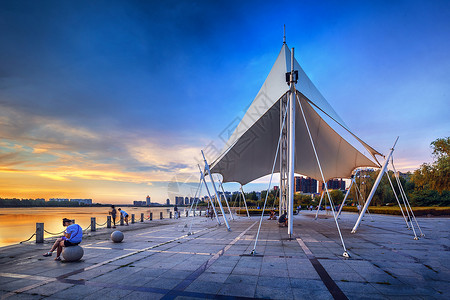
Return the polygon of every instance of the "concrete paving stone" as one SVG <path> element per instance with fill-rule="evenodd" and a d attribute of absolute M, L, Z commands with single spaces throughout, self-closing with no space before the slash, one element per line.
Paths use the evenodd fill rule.
<path fill-rule="evenodd" d="M 66 299 L 70 295 L 71 300 L 72 299 L 81 299 L 90 295 L 104 288 L 102 287 L 95 286 L 89 285 L 76 285 L 74 286 L 69 288 L 58 292 L 52 295 L 52 298 L 57 298 Z"/>
<path fill-rule="evenodd" d="M 170 290 L 174 288 L 183 281 L 180 279 L 157 278 L 155 278 L 149 280 L 141 286 L 144 287 L 158 288 Z"/>
<path fill-rule="evenodd" d="M 263 276 L 258 276 L 257 286 L 262 286 L 271 288 L 275 288 L 286 289 L 284 290 L 290 289 L 291 285 L 291 283 L 290 278 L 283 277 Z"/>
<path fill-rule="evenodd" d="M 289 277 L 290 275 L 290 274 L 286 268 L 285 269 L 281 268 L 266 268 L 262 267 L 259 274 L 261 276 L 272 276 L 285 277 Z"/>
<path fill-rule="evenodd" d="M 33 285 L 37 283 L 42 283 L 42 281 L 27 279 L 17 279 L 17 280 L 9 282 L 4 286 L 3 285 L 2 289 L 9 292 L 29 286 Z"/>
<path fill-rule="evenodd" d="M 58 292 L 74 286 L 73 284 L 64 283 L 56 281 L 55 282 L 51 282 L 29 290 L 25 292 L 31 294 L 37 294 L 43 296 L 50 296 Z"/>
<path fill-rule="evenodd" d="M 345 293 L 345 294 L 349 300 L 385 300 L 390 299 L 392 298 L 387 298 L 387 297 L 379 293 L 373 294 L 369 294 L 365 293 L 363 294 L 358 292 L 358 291 L 354 291 L 351 293 Z"/>
<path fill-rule="evenodd" d="M 289 268 L 287 273 L 290 278 L 301 279 L 320 279 L 320 277 L 317 273 L 312 265 L 308 266 L 302 266 L 302 268 Z M 260 271 L 260 275 L 268 275 L 261 272 Z"/>
<path fill-rule="evenodd" d="M 223 284 L 223 283 L 219 282 L 209 281 L 196 280 L 190 284 L 185 290 L 186 291 L 202 293 L 213 294 L 217 294 L 218 291 L 222 288 Z"/>
<path fill-rule="evenodd" d="M 339 281 L 348 282 L 346 281 L 355 282 L 367 282 L 367 280 L 356 273 L 354 272 L 331 272 L 333 273 L 329 273 L 330 277 L 335 281 Z"/>
<path fill-rule="evenodd" d="M 134 291 L 129 294 L 121 298 L 122 299 L 127 299 L 140 300 L 138 299 L 147 300 L 156 300 L 160 299 L 165 295 L 161 295 L 161 294 L 146 292 Z"/>
<path fill-rule="evenodd" d="M 0 287 L 4 286 L 5 285 L 10 282 L 17 280 L 17 278 L 9 277 L 0 276 Z"/>
<path fill-rule="evenodd" d="M 132 291 L 131 290 L 119 289 L 103 288 L 83 298 L 85 300 L 89 300 L 108 299 L 117 299 L 122 298 L 129 295 Z"/>
<path fill-rule="evenodd" d="M 241 297 L 249 297 L 253 298 L 255 294 L 256 286 L 256 284 L 254 285 L 245 284 L 241 283 L 233 283 L 231 284 L 223 284 L 221 288 L 218 293 L 220 295 L 232 296 Z"/>
<path fill-rule="evenodd" d="M 237 275 L 259 275 L 260 271 L 260 269 L 258 268 L 253 268 L 239 267 L 235 267 L 232 271 L 232 273 L 230 274 Z"/>
<path fill-rule="evenodd" d="M 194 272 L 187 270 L 183 270 L 171 269 L 164 272 L 157 278 L 167 278 L 180 279 L 184 279 L 193 273 Z"/>
<path fill-rule="evenodd" d="M 356 282 L 335 281 L 335 282 L 341 290 L 345 293 L 350 293 L 355 291 L 356 290 L 363 295 L 366 294 L 381 294 L 379 290 L 377 290 L 374 286 L 374 284 L 357 282 Z"/>
<path fill-rule="evenodd" d="M 234 268 L 234 266 L 215 266 L 213 263 L 208 269 L 209 272 L 222 273 L 230 274 Z"/>
<path fill-rule="evenodd" d="M 307 279 L 289 278 L 290 280 L 291 288 L 301 289 L 320 290 L 327 289 L 324 283 L 319 279 Z"/>
<path fill-rule="evenodd" d="M 426 290 L 413 287 L 414 286 L 408 286 L 400 285 L 392 286 L 384 284 L 372 284 L 374 288 L 375 288 L 381 293 L 389 297 L 396 296 L 402 296 L 406 297 L 419 295 L 422 293 L 432 293 L 427 295 L 431 296 L 439 295 L 438 293 L 433 290 L 429 289 Z"/>
<path fill-rule="evenodd" d="M 326 288 L 321 290 L 317 290 L 300 288 L 292 288 L 292 294 L 295 300 L 299 299 L 297 300 L 313 299 L 328 300 L 332 300 L 333 298 Z"/>
<path fill-rule="evenodd" d="M 108 265 L 104 265 L 104 266 L 85 271 L 82 272 L 77 274 L 72 275 L 67 277 L 67 279 L 72 279 L 77 280 L 81 279 L 88 280 L 106 274 L 111 271 L 118 268 L 117 267 L 117 266 Z"/>
<path fill-rule="evenodd" d="M 230 274 L 224 283 L 227 284 L 246 284 L 250 286 L 254 286 L 256 285 L 258 280 L 258 276 L 246 275 L 244 276 L 240 275 L 236 275 Z"/>
<path fill-rule="evenodd" d="M 197 280 L 204 281 L 214 282 L 223 283 L 225 282 L 229 275 L 228 273 L 219 273 L 211 272 L 208 270 L 207 270 L 198 277 Z"/>
<path fill-rule="evenodd" d="M 204 297 L 200 297 L 184 296 L 177 296 L 173 299 L 180 300 L 202 300 L 206 298 Z"/>
<path fill-rule="evenodd" d="M 6 299 L 14 299 L 29 300 L 33 300 L 42 299 L 46 298 L 46 296 L 36 295 L 24 293 L 19 293 L 21 294 L 15 294 L 11 296 L 10 296 Z"/>
<path fill-rule="evenodd" d="M 263 286 L 258 285 L 256 288 L 255 294 L 255 298 L 277 299 L 294 299 L 293 292 L 291 291 L 293 290 L 280 288 Z"/>
<path fill-rule="evenodd" d="M 175 266 L 174 268 L 178 270 L 183 270 L 192 272 L 196 270 L 204 264 L 204 262 L 195 263 L 187 262 L 185 263 L 181 263 Z"/>

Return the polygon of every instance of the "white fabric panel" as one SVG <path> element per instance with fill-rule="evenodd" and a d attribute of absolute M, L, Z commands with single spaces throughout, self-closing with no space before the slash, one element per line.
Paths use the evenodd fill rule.
<path fill-rule="evenodd" d="M 211 172 L 221 174 L 226 182 L 238 182 L 244 185 L 260 177 L 270 174 L 273 166 L 280 130 L 279 118 L 280 112 L 280 105 L 278 101 L 257 123 L 250 127 L 225 155 L 212 167 Z M 347 142 L 324 121 L 304 98 L 302 104 L 323 171 L 325 180 L 336 178 L 350 178 L 352 171 L 358 167 L 378 167 L 375 164 Z M 300 108 L 297 101 L 296 106 L 296 127 L 295 172 L 304 175 L 320 180 L 322 179 Z M 279 157 L 277 161 L 274 172 L 279 172 Z"/>
<path fill-rule="evenodd" d="M 290 89 L 285 80 L 285 74 L 290 68 L 290 52 L 288 47 L 284 44 L 269 74 L 260 90 L 244 116 L 229 139 L 220 155 L 211 165 L 211 172 L 221 174 L 226 182 L 238 182 L 244 184 L 271 173 L 280 131 L 280 106 L 279 99 Z M 308 102 L 309 101 L 349 131 L 345 124 L 313 84 L 295 60 L 294 65 L 299 72 L 299 82 L 296 88 L 302 93 L 299 93 L 305 113 L 319 156 L 326 180 L 333 178 L 349 178 L 354 168 L 363 166 L 376 167 L 378 166 L 347 142 L 325 122 Z M 296 149 L 295 172 L 301 174 L 309 176 L 318 180 L 322 179 L 300 109 L 297 101 L 296 106 Z M 275 172 L 279 172 L 279 162 L 276 162 Z"/>
<path fill-rule="evenodd" d="M 352 171 L 358 167 L 376 167 L 378 166 L 352 146 L 328 125 L 311 106 L 308 102 L 306 98 L 301 98 L 303 109 L 321 165 L 325 180 L 336 178 L 350 178 Z M 301 111 L 297 101 L 296 117 L 295 168 L 295 172 L 301 174 L 309 176 L 318 180 L 322 180 L 313 149 Z"/>

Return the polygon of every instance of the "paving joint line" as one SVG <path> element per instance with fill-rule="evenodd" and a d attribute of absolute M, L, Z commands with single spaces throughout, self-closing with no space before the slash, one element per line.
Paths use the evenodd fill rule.
<path fill-rule="evenodd" d="M 314 255 L 311 251 L 306 245 L 300 237 L 296 238 L 298 243 L 307 256 L 316 271 L 323 282 L 334 299 L 338 300 L 343 299 L 348 299 L 347 297 L 331 277 L 319 261 Z"/>

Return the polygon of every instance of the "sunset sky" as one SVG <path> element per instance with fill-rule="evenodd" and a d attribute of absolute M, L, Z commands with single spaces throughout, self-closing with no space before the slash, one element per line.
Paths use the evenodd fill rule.
<path fill-rule="evenodd" d="M 201 157 L 200 150 L 205 148 L 211 159 L 223 147 L 230 124 L 243 115 L 264 81 L 282 46 L 283 24 L 286 24 L 288 47 L 295 47 L 296 58 L 319 90 L 352 130 L 377 150 L 387 153 L 396 137 L 400 136 L 395 155 L 396 166 L 403 171 L 414 170 L 422 163 L 432 161 L 430 143 L 437 138 L 450 135 L 450 1 L 130 1 L 19 1 L 0 1 L 0 197 L 37 198 L 92 198 L 94 202 L 127 203 L 150 196 L 154 202 L 163 202 L 194 186 L 184 182 L 198 182 L 197 163 Z M 244 188 L 249 190 L 266 188 L 260 181 Z M 227 188 L 233 192 L 238 186 L 231 184 Z"/>

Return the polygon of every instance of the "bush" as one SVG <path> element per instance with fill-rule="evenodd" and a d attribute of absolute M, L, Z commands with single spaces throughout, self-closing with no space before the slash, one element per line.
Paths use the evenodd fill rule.
<path fill-rule="evenodd" d="M 450 215 L 450 207 L 412 207 L 415 216 L 434 215 L 432 216 Z M 380 207 L 373 206 L 369 206 L 369 213 L 379 214 L 398 215 L 402 215 L 400 208 L 398 206 Z M 344 206 L 342 210 L 349 212 L 358 212 L 357 207 L 349 206 Z M 404 212 L 406 216 L 406 213 L 403 207 Z"/>

